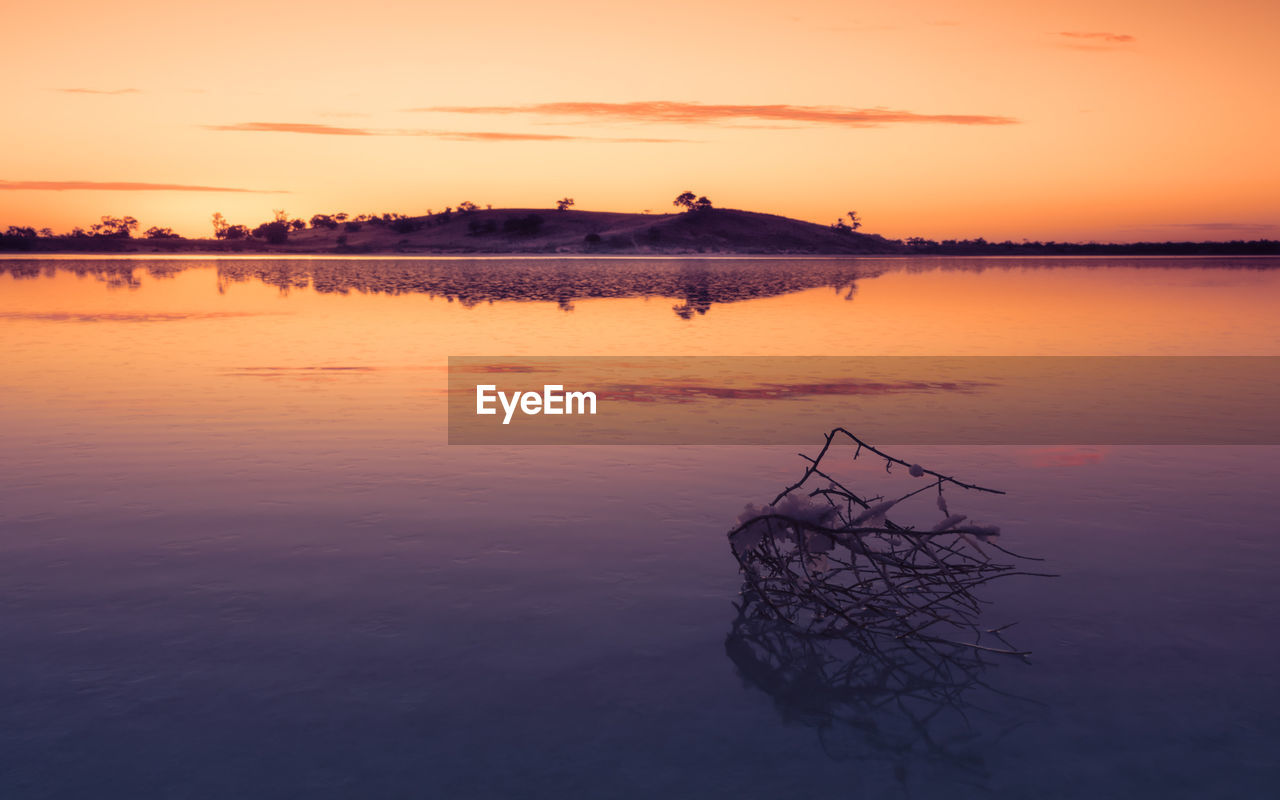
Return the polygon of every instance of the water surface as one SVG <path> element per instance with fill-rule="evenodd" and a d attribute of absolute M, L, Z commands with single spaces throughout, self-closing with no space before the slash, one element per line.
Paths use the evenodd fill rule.
<path fill-rule="evenodd" d="M 1280 262 L 1273 259 L 441 259 L 0 259 L 0 450 L 0 723 L 0 795 L 7 797 L 561 797 L 906 797 L 1265 796 L 1280 776 L 1280 681 L 1276 676 L 1276 447 L 912 447 L 903 457 L 1010 492 L 963 499 L 964 511 L 1001 523 L 1008 545 L 1043 558 L 1061 578 L 997 584 L 990 611 L 1034 657 L 985 668 L 960 710 L 946 709 L 919 728 L 920 705 L 870 678 L 834 680 L 831 665 L 858 664 L 857 656 L 789 638 L 757 638 L 734 611 L 741 580 L 723 536 L 745 503 L 766 501 L 802 470 L 792 447 L 448 447 L 445 443 L 445 358 L 457 355 L 1280 355 Z M 847 462 L 851 481 L 879 481 L 877 465 Z"/>

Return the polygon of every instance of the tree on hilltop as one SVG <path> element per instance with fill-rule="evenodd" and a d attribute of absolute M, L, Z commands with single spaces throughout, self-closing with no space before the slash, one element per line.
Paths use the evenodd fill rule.
<path fill-rule="evenodd" d="M 712 208 L 712 203 L 708 197 L 704 196 L 698 196 L 690 191 L 685 191 L 676 197 L 672 204 L 677 207 L 682 208 L 689 212 L 708 210 Z"/>
<path fill-rule="evenodd" d="M 838 218 L 831 227 L 834 230 L 841 233 L 852 233 L 862 226 L 862 222 L 856 211 L 851 211 L 846 213 L 850 221 L 846 223 L 843 218 Z"/>

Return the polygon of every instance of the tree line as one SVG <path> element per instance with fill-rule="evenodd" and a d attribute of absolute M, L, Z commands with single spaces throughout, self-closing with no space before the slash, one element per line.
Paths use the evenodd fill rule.
<path fill-rule="evenodd" d="M 356 233 L 368 226 L 386 227 L 398 233 L 407 234 L 431 225 L 447 224 L 457 215 L 470 215 L 481 210 L 479 204 L 466 200 L 437 213 L 429 208 L 424 216 L 413 217 L 400 213 L 392 212 L 351 215 L 345 212 L 315 214 L 307 220 L 292 217 L 283 209 L 273 211 L 272 219 L 253 226 L 232 223 L 220 212 L 215 212 L 210 219 L 214 238 L 223 241 L 259 240 L 271 244 L 281 244 L 288 241 L 290 234 L 305 230 L 341 230 L 345 233 Z M 87 227 L 76 226 L 69 233 L 57 234 L 49 227 L 8 226 L 0 236 L 0 240 L 9 245 L 37 239 L 98 239 L 117 240 L 134 238 L 140 227 L 138 219 L 129 215 L 118 217 L 105 215 Z M 532 214 L 504 221 L 503 232 L 529 235 L 537 232 L 542 226 L 542 218 Z M 712 201 L 686 190 L 675 198 L 673 205 L 688 212 L 706 211 L 712 208 Z M 142 239 L 159 240 L 184 238 L 169 227 L 151 226 L 141 233 Z M 497 224 L 490 222 L 479 223 L 471 222 L 471 233 L 497 232 Z M 567 196 L 554 201 L 555 211 L 565 212 L 575 205 L 575 199 Z"/>

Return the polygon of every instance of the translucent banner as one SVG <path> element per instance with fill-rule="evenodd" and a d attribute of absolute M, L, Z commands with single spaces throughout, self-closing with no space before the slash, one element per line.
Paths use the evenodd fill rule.
<path fill-rule="evenodd" d="M 844 426 L 870 441 L 899 444 L 1280 444 L 1280 356 L 1201 356 L 913 357 L 450 357 L 449 362 L 449 440 L 451 444 L 809 444 L 833 427 Z"/>

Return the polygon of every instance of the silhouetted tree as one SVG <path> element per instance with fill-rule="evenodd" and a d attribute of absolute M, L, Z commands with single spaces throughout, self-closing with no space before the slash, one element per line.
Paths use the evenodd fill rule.
<path fill-rule="evenodd" d="M 297 231 L 304 230 L 307 226 L 306 220 L 298 219 L 294 219 L 289 222 L 290 230 Z"/>
<path fill-rule="evenodd" d="M 315 214 L 310 220 L 310 224 L 313 229 L 324 228 L 332 230 L 337 228 L 338 224 L 332 216 L 321 214 Z"/>
<path fill-rule="evenodd" d="M 10 226 L 0 235 L 0 250 L 15 251 L 28 251 L 33 248 L 37 237 L 37 232 L 33 227 L 21 226 Z"/>
<path fill-rule="evenodd" d="M 229 225 L 223 232 L 221 238 L 228 240 L 239 240 L 248 238 L 251 234 L 246 225 Z"/>
<path fill-rule="evenodd" d="M 831 226 L 832 230 L 841 233 L 850 233 L 855 232 L 863 224 L 855 211 L 851 211 L 846 214 L 850 220 L 847 224 L 843 218 L 838 218 Z"/>
<path fill-rule="evenodd" d="M 95 235 L 111 237 L 129 238 L 132 231 L 137 229 L 139 224 L 135 217 L 127 216 L 118 218 L 109 216 L 102 216 L 100 222 L 91 227 Z"/>
<path fill-rule="evenodd" d="M 276 217 L 273 221 L 261 224 L 252 231 L 252 235 L 256 238 L 262 239 L 271 244 L 282 244 L 286 242 L 289 236 L 290 226 L 286 218 L 282 219 L 279 215 L 283 212 L 277 212 Z"/>
<path fill-rule="evenodd" d="M 702 211 L 703 210 L 707 210 L 712 208 L 712 202 L 705 196 L 701 196 L 696 201 L 694 205 L 694 209 Z"/>
<path fill-rule="evenodd" d="M 400 213 L 392 213 L 388 214 L 384 214 L 384 218 L 390 225 L 393 231 L 404 234 L 418 230 L 422 227 L 423 223 L 420 219 L 410 218 Z"/>
<path fill-rule="evenodd" d="M 470 201 L 464 201 L 458 204 L 457 210 L 461 213 L 471 213 L 477 211 L 479 207 L 474 203 Z"/>
<path fill-rule="evenodd" d="M 227 238 L 226 233 L 230 225 L 221 213 L 215 212 L 212 216 L 211 220 L 214 231 L 215 238 L 220 239 Z"/>
<path fill-rule="evenodd" d="M 690 211 L 695 208 L 697 201 L 697 197 L 692 191 L 685 191 L 676 197 L 672 205 Z"/>
<path fill-rule="evenodd" d="M 556 202 L 556 211 L 566 211 L 576 203 L 572 197 L 564 197 Z"/>
<path fill-rule="evenodd" d="M 149 239 L 175 239 L 182 238 L 171 230 L 173 229 L 166 227 L 162 228 L 157 226 L 153 226 L 145 231 L 144 236 Z"/>

